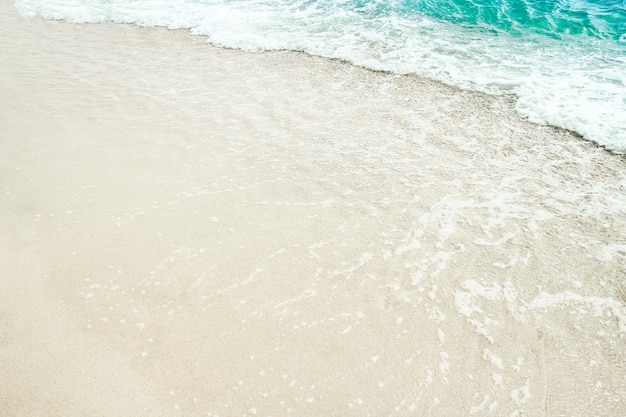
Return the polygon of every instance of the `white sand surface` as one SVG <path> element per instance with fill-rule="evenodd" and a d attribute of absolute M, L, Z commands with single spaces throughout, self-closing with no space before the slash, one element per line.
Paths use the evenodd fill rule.
<path fill-rule="evenodd" d="M 254 54 L 215 48 L 184 32 L 108 24 L 89 25 L 21 18 L 6 1 L 0 5 L 0 417 L 68 416 L 491 416 L 626 416 L 626 160 L 564 131 L 530 124 L 516 115 L 505 97 L 496 98 L 458 90 L 414 77 L 371 72 L 339 62 L 285 52 Z"/>

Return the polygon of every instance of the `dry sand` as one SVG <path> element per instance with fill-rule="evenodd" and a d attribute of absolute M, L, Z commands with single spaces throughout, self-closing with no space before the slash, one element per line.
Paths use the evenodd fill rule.
<path fill-rule="evenodd" d="M 109 24 L 85 25 L 20 18 L 6 1 L 0 9 L 0 416 L 408 416 L 626 416 L 626 161 L 567 132 L 524 122 L 512 111 L 509 100 L 461 91 L 418 78 L 371 72 L 342 63 L 289 52 L 254 54 L 215 48 L 184 32 Z"/>

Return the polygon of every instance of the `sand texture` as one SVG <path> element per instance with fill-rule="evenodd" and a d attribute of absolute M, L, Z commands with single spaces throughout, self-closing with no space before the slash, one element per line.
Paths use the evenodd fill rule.
<path fill-rule="evenodd" d="M 525 122 L 512 110 L 511 99 L 466 92 L 415 77 L 372 72 L 343 63 L 287 52 L 250 53 L 213 47 L 185 32 L 109 24 L 78 24 L 20 18 L 7 1 L 0 6 L 0 417 L 67 416 L 430 416 L 626 416 L 626 160 L 565 131 Z"/>

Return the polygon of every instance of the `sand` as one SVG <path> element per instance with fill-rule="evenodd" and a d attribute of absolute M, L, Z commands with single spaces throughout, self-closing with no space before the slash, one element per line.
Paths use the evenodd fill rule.
<path fill-rule="evenodd" d="M 342 63 L 289 52 L 251 53 L 215 48 L 183 31 L 105 24 L 78 24 L 20 18 L 7 2 L 0 4 L 0 412 L 0 416 L 461 416 L 616 416 L 626 414 L 626 161 L 567 131 L 527 123 L 512 110 L 512 98 L 478 95 L 415 77 L 372 72 Z"/>

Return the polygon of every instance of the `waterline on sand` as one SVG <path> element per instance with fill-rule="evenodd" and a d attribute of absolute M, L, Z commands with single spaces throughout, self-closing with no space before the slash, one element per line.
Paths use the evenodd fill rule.
<path fill-rule="evenodd" d="M 51 413 L 66 415 L 274 415 L 532 415 L 611 416 L 625 413 L 625 297 L 626 161 L 566 131 L 522 121 L 506 99 L 459 90 L 417 77 L 372 72 L 340 62 L 289 52 L 250 53 L 212 47 L 185 32 L 111 24 L 75 24 L 20 18 L 9 5 L 1 4 L 0 105 L 10 117 L 1 118 L 0 249 L 5 276 L 0 281 L 0 415 L 12 416 Z"/>

